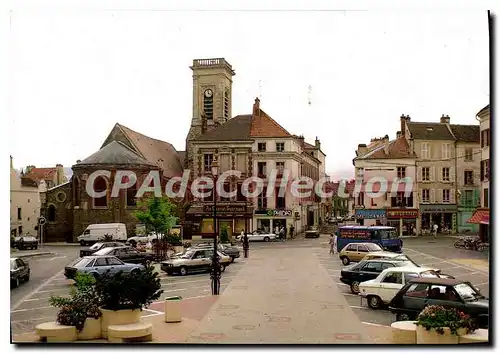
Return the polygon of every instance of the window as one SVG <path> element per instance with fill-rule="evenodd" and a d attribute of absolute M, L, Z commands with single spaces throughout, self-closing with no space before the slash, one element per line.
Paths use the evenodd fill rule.
<path fill-rule="evenodd" d="M 470 190 L 466 190 L 461 193 L 463 193 L 463 197 L 462 202 L 461 204 L 467 206 L 472 207 L 476 206 L 474 204 L 474 191 Z"/>
<path fill-rule="evenodd" d="M 422 177 L 421 175 L 422 181 L 429 181 L 430 179 L 430 168 L 428 167 L 422 167 Z"/>
<path fill-rule="evenodd" d="M 278 186 L 275 191 L 276 201 L 276 208 L 279 209 L 284 209 L 286 206 L 285 196 L 281 197 L 279 195 L 280 189 Z"/>
<path fill-rule="evenodd" d="M 379 262 L 368 262 L 362 267 L 362 271 L 369 272 L 373 272 L 380 273 L 383 269 L 383 267 L 381 263 Z"/>
<path fill-rule="evenodd" d="M 50 222 L 54 222 L 56 219 L 56 209 L 54 205 L 50 205 L 48 209 L 48 221 Z"/>
<path fill-rule="evenodd" d="M 398 178 L 403 179 L 401 178 L 405 178 L 406 174 L 406 167 L 397 167 L 397 174 Z"/>
<path fill-rule="evenodd" d="M 247 200 L 244 194 L 243 193 L 242 185 L 243 184 L 239 183 L 237 185 L 237 201 L 245 201 Z"/>
<path fill-rule="evenodd" d="M 483 191 L 483 203 L 484 205 L 482 206 L 488 208 L 489 206 L 489 189 L 487 188 L 486 187 Z"/>
<path fill-rule="evenodd" d="M 480 180 L 483 181 L 488 181 L 490 176 L 489 175 L 489 160 L 482 160 L 480 164 L 480 175 L 481 173 Z"/>
<path fill-rule="evenodd" d="M 222 194 L 223 192 L 228 193 L 232 192 L 231 191 L 231 187 L 229 183 L 224 183 L 224 184 L 222 187 L 221 185 L 222 189 L 219 194 L 219 196 L 221 201 L 229 201 L 232 199 L 229 197 L 223 197 Z"/>
<path fill-rule="evenodd" d="M 204 91 L 204 97 L 203 106 L 205 118 L 208 120 L 212 120 L 213 118 L 213 91 L 209 89 L 208 89 Z"/>
<path fill-rule="evenodd" d="M 229 119 L 229 92 L 226 90 L 224 94 L 224 118 Z"/>
<path fill-rule="evenodd" d="M 397 196 L 391 198 L 391 207 L 412 207 L 413 205 L 413 193 L 412 193 L 407 197 L 405 197 L 405 192 L 397 192 Z"/>
<path fill-rule="evenodd" d="M 445 189 L 444 188 L 442 197 L 443 203 L 449 203 L 450 201 L 450 191 L 449 189 Z"/>
<path fill-rule="evenodd" d="M 449 143 L 443 143 L 442 146 L 442 158 L 445 159 L 450 159 L 451 157 L 451 147 Z"/>
<path fill-rule="evenodd" d="M 261 152 L 265 152 L 266 150 L 266 143 L 264 142 L 260 142 L 262 143 L 258 143 L 258 151 Z"/>
<path fill-rule="evenodd" d="M 466 148 L 465 151 L 464 160 L 467 161 L 472 161 L 473 159 L 473 149 L 471 148 Z"/>
<path fill-rule="evenodd" d="M 107 266 L 106 258 L 104 257 L 99 257 L 101 258 L 96 258 L 96 259 L 93 266 L 96 267 Z"/>
<path fill-rule="evenodd" d="M 416 278 L 419 278 L 419 275 L 416 273 L 404 273 L 404 277 L 405 283 L 407 283 L 412 280 Z"/>
<path fill-rule="evenodd" d="M 107 260 L 107 264 L 110 266 L 118 265 L 122 265 L 123 263 L 118 259 L 114 257 L 108 257 Z"/>
<path fill-rule="evenodd" d="M 285 143 L 283 142 L 277 142 L 276 145 L 276 151 L 279 152 L 284 152 L 285 150 Z"/>
<path fill-rule="evenodd" d="M 430 201 L 430 190 L 428 189 L 423 189 L 422 192 L 422 202 L 427 203 Z"/>
<path fill-rule="evenodd" d="M 19 235 L 22 235 L 23 231 L 23 227 L 21 225 L 20 227 L 19 225 L 18 230 Z"/>
<path fill-rule="evenodd" d="M 204 172 L 206 173 L 210 173 L 211 175 L 211 170 L 213 159 L 213 154 L 209 153 L 208 154 L 204 154 Z"/>
<path fill-rule="evenodd" d="M 17 209 L 17 219 L 20 220 L 22 219 L 22 210 L 19 206 Z"/>
<path fill-rule="evenodd" d="M 30 199 L 28 199 L 27 202 L 30 203 Z"/>
<path fill-rule="evenodd" d="M 134 185 L 126 189 L 126 202 L 128 207 L 134 207 L 137 205 L 136 201 L 137 187 L 135 183 Z"/>
<path fill-rule="evenodd" d="M 450 181 L 450 168 L 448 167 L 443 167 L 442 170 L 442 180 L 445 181 Z"/>
<path fill-rule="evenodd" d="M 481 147 L 488 147 L 490 144 L 490 129 L 486 129 L 482 131 L 481 132 Z"/>
<path fill-rule="evenodd" d="M 357 245 L 355 244 L 350 244 L 347 248 L 346 250 L 349 251 L 353 251 L 357 252 Z"/>
<path fill-rule="evenodd" d="M 105 179 L 103 177 L 99 176 L 100 177 L 97 177 L 94 183 L 94 191 L 97 193 L 107 191 L 107 183 Z M 93 198 L 94 203 L 94 207 L 107 207 L 107 192 L 104 196 L 97 198 Z"/>
<path fill-rule="evenodd" d="M 73 181 L 74 199 L 74 206 L 79 206 L 80 204 L 80 193 L 79 180 L 78 178 L 74 178 Z"/>
<path fill-rule="evenodd" d="M 422 158 L 427 159 L 430 157 L 429 148 L 429 143 L 427 142 L 423 142 L 421 146 L 421 150 Z"/>
<path fill-rule="evenodd" d="M 263 177 L 267 176 L 266 166 L 266 162 L 259 162 L 257 163 L 258 167 L 258 175 L 259 177 Z"/>
<path fill-rule="evenodd" d="M 464 172 L 464 184 L 467 185 L 472 185 L 474 184 L 473 175 L 473 171 L 467 170 L 465 171 Z"/>
<path fill-rule="evenodd" d="M 420 284 L 417 283 L 410 285 L 404 295 L 409 297 L 426 298 L 427 296 L 427 291 L 428 285 L 426 284 Z"/>
<path fill-rule="evenodd" d="M 281 161 L 282 162 L 276 162 L 277 176 L 278 177 L 282 177 L 285 167 L 285 162 Z"/>
<path fill-rule="evenodd" d="M 382 283 L 383 283 L 402 284 L 402 273 L 400 272 L 388 272 L 382 281 Z"/>
<path fill-rule="evenodd" d="M 369 252 L 367 247 L 364 245 L 358 245 L 358 252 Z"/>
<path fill-rule="evenodd" d="M 267 188 L 265 187 L 264 186 L 262 191 L 258 196 L 258 209 L 267 209 Z"/>

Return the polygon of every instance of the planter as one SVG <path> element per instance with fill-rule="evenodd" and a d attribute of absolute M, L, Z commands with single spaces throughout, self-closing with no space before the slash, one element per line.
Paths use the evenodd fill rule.
<path fill-rule="evenodd" d="M 102 329 L 101 328 L 101 318 L 96 319 L 94 318 L 87 318 L 84 323 L 84 327 L 81 332 L 78 332 L 78 339 L 81 340 L 86 340 L 97 339 L 101 338 Z"/>
<path fill-rule="evenodd" d="M 121 325 L 137 323 L 139 322 L 141 317 L 142 309 L 134 309 L 118 310 L 116 311 L 100 308 L 102 314 L 101 321 L 101 326 L 102 338 L 107 339 L 108 337 L 108 326 L 113 325 Z"/>
<path fill-rule="evenodd" d="M 437 333 L 435 329 L 427 330 L 424 327 L 417 325 L 416 336 L 417 340 L 417 344 L 459 344 L 459 335 L 467 333 L 465 329 L 461 329 L 458 331 L 458 335 L 452 334 L 449 328 L 445 327 L 444 330 L 444 334 Z"/>

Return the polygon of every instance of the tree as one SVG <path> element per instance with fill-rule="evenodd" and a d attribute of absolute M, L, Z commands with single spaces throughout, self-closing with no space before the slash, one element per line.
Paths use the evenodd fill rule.
<path fill-rule="evenodd" d="M 170 229 L 177 224 L 178 217 L 177 216 L 177 206 L 168 198 L 164 196 L 159 198 L 155 197 L 152 197 L 138 201 L 137 210 L 134 215 L 137 220 L 144 225 L 147 233 L 155 233 L 163 238 L 168 234 Z"/>

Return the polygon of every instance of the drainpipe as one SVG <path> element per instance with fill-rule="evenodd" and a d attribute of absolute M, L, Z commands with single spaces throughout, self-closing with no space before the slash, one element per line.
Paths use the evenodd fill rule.
<path fill-rule="evenodd" d="M 455 182 L 454 180 L 455 188 L 455 194 L 454 199 L 455 197 L 455 203 L 457 206 L 457 210 L 456 219 L 458 218 L 458 212 L 459 214 L 458 207 L 458 203 L 457 199 L 458 193 L 458 173 L 457 144 L 457 140 L 455 140 L 454 144 L 455 150 L 454 148 L 455 154 L 454 158 L 455 162 Z M 457 232 L 456 228 L 453 227 L 453 217 L 452 219 L 452 225 L 451 229 L 452 233 Z M 455 227 L 458 223 L 458 220 L 456 220 Z"/>
<path fill-rule="evenodd" d="M 414 163 L 415 167 L 415 170 L 414 168 L 415 173 L 414 180 L 416 193 L 414 195 L 414 205 L 415 203 L 418 211 L 418 216 L 416 222 L 416 233 L 417 237 L 421 232 L 421 228 L 422 216 L 420 212 L 420 208 L 419 197 L 420 199 L 418 184 L 418 171 L 417 160 L 416 158 Z"/>

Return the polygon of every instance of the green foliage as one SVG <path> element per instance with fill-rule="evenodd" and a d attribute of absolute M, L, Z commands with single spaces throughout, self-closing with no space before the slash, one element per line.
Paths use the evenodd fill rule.
<path fill-rule="evenodd" d="M 225 225 L 224 225 L 221 230 L 220 238 L 220 242 L 223 243 L 229 243 L 228 227 Z"/>
<path fill-rule="evenodd" d="M 168 235 L 166 238 L 166 242 L 171 245 L 174 246 L 182 246 L 182 238 L 178 235 Z"/>
<path fill-rule="evenodd" d="M 176 216 L 177 212 L 177 208 L 176 204 L 166 197 L 157 198 L 155 197 L 150 197 L 150 198 L 142 200 L 138 202 L 138 209 L 134 213 L 135 218 L 142 224 L 144 224 L 147 233 L 157 233 L 161 235 L 166 235 L 171 228 L 177 224 L 178 217 Z"/>
<path fill-rule="evenodd" d="M 159 298 L 162 293 L 159 275 L 151 264 L 143 269 L 129 273 L 120 272 L 113 275 L 106 275 L 98 278 L 95 287 L 97 294 L 101 301 L 102 307 L 109 310 L 136 309 L 141 309 Z"/>
<path fill-rule="evenodd" d="M 111 234 L 107 234 L 107 232 L 104 236 L 104 237 L 103 241 L 106 242 L 111 242 L 113 237 L 112 236 Z"/>
<path fill-rule="evenodd" d="M 444 328 L 446 327 L 450 328 L 451 333 L 457 335 L 458 329 L 465 329 L 466 333 L 470 333 L 477 329 L 477 326 L 474 320 L 468 315 L 456 308 L 447 308 L 437 305 L 428 305 L 419 315 L 416 324 L 421 326 L 428 330 L 435 329 L 436 332 L 440 334 L 444 334 Z"/>
<path fill-rule="evenodd" d="M 84 323 L 86 318 L 99 318 L 101 314 L 99 310 L 100 302 L 95 290 L 95 279 L 91 275 L 78 273 L 75 278 L 75 283 L 70 290 L 70 297 L 51 296 L 49 300 L 50 305 L 60 309 L 57 315 L 57 322 L 63 325 L 75 326 L 79 332 L 83 329 Z"/>

